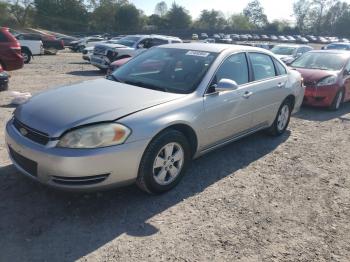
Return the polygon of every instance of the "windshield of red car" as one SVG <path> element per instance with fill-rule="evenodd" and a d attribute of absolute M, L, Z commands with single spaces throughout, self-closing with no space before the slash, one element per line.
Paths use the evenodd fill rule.
<path fill-rule="evenodd" d="M 349 57 L 342 54 L 333 53 L 315 52 L 308 52 L 303 55 L 292 63 L 291 66 L 297 68 L 316 69 L 334 71 L 338 71 L 342 69 Z"/>
<path fill-rule="evenodd" d="M 183 49 L 163 48 L 153 48 L 146 52 L 137 56 L 121 67 L 114 72 L 111 77 L 113 80 L 145 88 L 160 90 L 165 92 L 182 93 L 190 93 L 194 91 L 216 58 L 218 54 L 216 53 Z"/>

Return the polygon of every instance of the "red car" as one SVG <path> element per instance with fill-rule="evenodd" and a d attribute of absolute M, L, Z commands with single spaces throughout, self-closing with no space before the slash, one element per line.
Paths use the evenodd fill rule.
<path fill-rule="evenodd" d="M 111 63 L 107 71 L 107 75 L 109 75 L 115 70 L 129 61 L 132 57 L 129 57 L 121 59 L 115 61 Z"/>
<path fill-rule="evenodd" d="M 294 69 L 301 73 L 304 80 L 304 84 L 306 88 L 303 104 L 312 106 L 323 107 L 328 107 L 333 110 L 338 110 L 342 103 L 345 102 L 350 101 L 350 51 L 332 50 L 325 50 L 323 51 L 311 51 L 306 53 L 294 61 L 290 66 Z"/>
<path fill-rule="evenodd" d="M 7 28 L 0 28 L 0 64 L 5 70 L 9 71 L 19 69 L 23 67 L 23 58 L 21 54 L 21 47 L 19 43 L 15 37 L 11 34 Z"/>
<path fill-rule="evenodd" d="M 9 76 L 6 71 L 5 72 L 1 65 L 0 64 L 0 91 L 4 91 L 8 89 Z"/>

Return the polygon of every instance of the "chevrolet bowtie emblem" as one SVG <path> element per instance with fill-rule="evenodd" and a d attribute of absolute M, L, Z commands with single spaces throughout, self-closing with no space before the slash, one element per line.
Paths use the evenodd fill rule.
<path fill-rule="evenodd" d="M 25 128 L 20 128 L 19 130 L 22 135 L 25 136 L 29 133 L 28 132 Z"/>

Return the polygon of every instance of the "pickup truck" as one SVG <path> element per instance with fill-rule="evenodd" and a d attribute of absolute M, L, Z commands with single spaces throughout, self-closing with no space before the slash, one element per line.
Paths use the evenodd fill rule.
<path fill-rule="evenodd" d="M 94 49 L 93 55 L 91 56 L 90 63 L 96 67 L 103 71 L 107 71 L 111 63 L 117 60 L 129 57 L 133 57 L 141 53 L 154 46 L 157 46 L 165 44 L 178 43 L 182 43 L 182 40 L 176 37 L 157 35 L 130 35 L 110 43 L 97 44 Z"/>

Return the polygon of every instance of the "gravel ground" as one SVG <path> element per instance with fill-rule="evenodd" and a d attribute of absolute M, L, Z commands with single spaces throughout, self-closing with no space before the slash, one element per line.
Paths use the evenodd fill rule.
<path fill-rule="evenodd" d="M 181 183 L 174 190 L 160 196 L 148 196 L 133 186 L 101 193 L 75 194 L 48 189 L 23 177 L 11 165 L 5 149 L 3 131 L 6 120 L 10 118 L 13 108 L 9 106 L 10 96 L 9 92 L 0 93 L 0 215 L 0 261 L 200 261 L 350 261 L 350 162 L 350 103 L 337 112 L 318 109 L 304 108 L 291 121 L 289 131 L 281 138 L 272 138 L 260 133 L 249 137 L 211 153 L 195 161 Z M 37 92 L 55 86 L 103 76 L 91 66 L 82 62 L 80 55 L 67 52 L 54 56 L 38 57 L 23 69 L 12 73 L 10 90 Z"/>

